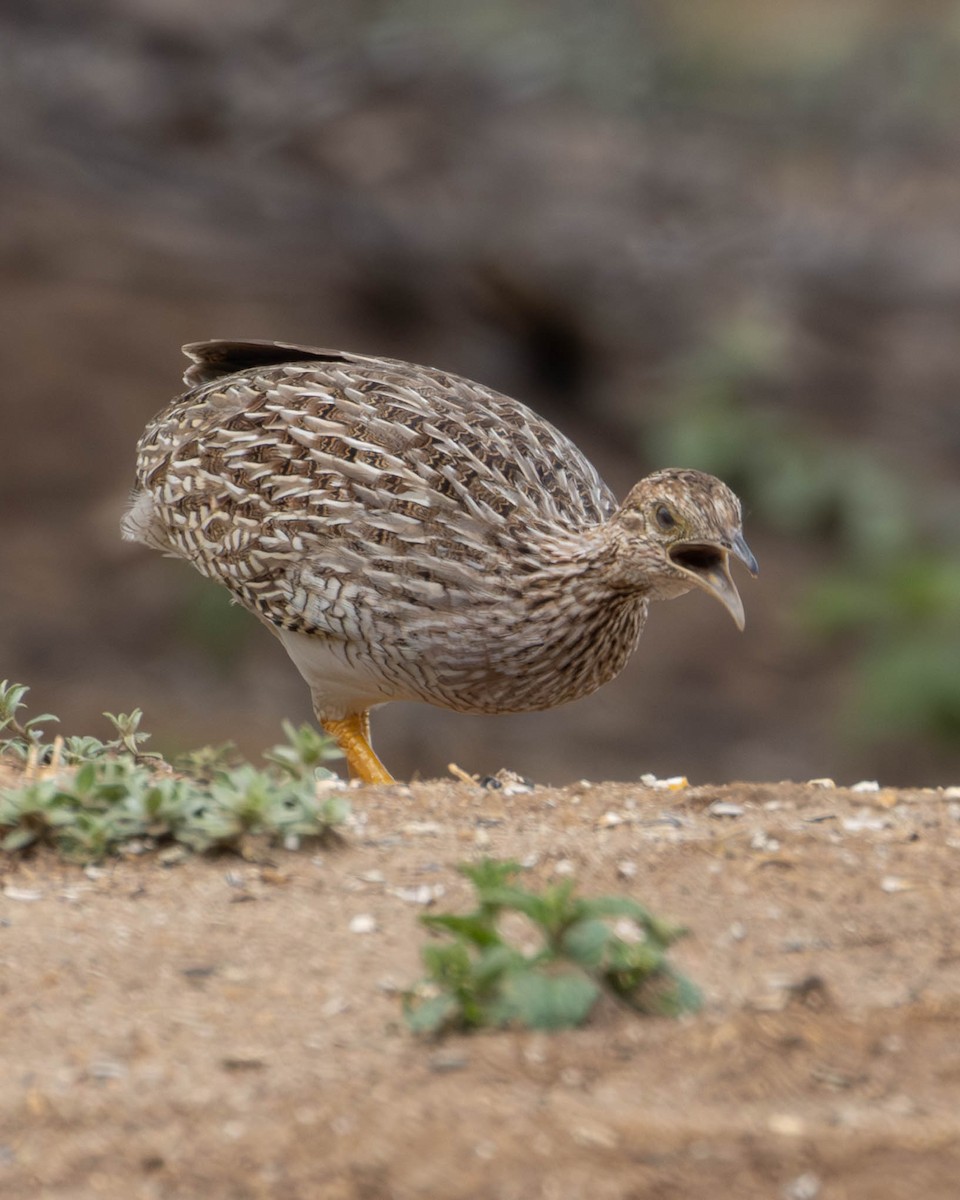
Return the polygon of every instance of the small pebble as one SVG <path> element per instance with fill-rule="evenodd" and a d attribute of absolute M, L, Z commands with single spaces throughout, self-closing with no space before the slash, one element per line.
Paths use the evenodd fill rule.
<path fill-rule="evenodd" d="M 505 783 L 502 788 L 503 795 L 508 797 L 516 795 L 528 794 L 534 790 L 532 785 L 524 781 L 516 783 Z"/>
<path fill-rule="evenodd" d="M 864 780 L 852 785 L 850 791 L 861 793 L 868 793 L 877 792 L 881 789 L 878 781 L 868 781 Z"/>
<path fill-rule="evenodd" d="M 387 888 L 388 893 L 408 903 L 426 906 L 430 905 L 445 894 L 445 888 L 443 884 L 428 885 L 424 884 L 415 887 L 399 888 Z"/>
<path fill-rule="evenodd" d="M 637 863 L 630 860 L 625 860 L 618 863 L 616 868 L 618 877 L 625 880 L 631 880 L 637 877 L 638 870 Z"/>
<path fill-rule="evenodd" d="M 86 1073 L 92 1078 L 103 1080 L 120 1079 L 128 1073 L 125 1066 L 117 1062 L 105 1060 L 99 1060 L 91 1063 Z"/>
<path fill-rule="evenodd" d="M 188 855 L 186 847 L 177 845 L 168 848 L 160 852 L 157 856 L 157 860 L 159 864 L 165 867 L 172 867 L 184 862 Z M 90 875 L 91 868 L 86 868 L 85 872 L 91 879 L 100 877 Z"/>
<path fill-rule="evenodd" d="M 358 934 L 367 934 L 375 931 L 377 927 L 376 919 L 370 914 L 356 914 L 350 921 L 349 926 L 350 932 Z"/>
<path fill-rule="evenodd" d="M 944 798 L 951 800 L 960 800 L 960 786 L 949 786 L 944 789 L 942 795 L 943 793 Z"/>
<path fill-rule="evenodd" d="M 234 1054 L 226 1056 L 220 1060 L 220 1064 L 224 1070 L 236 1072 L 263 1070 L 267 1065 L 266 1057 L 255 1054 Z"/>
<path fill-rule="evenodd" d="M 790 1181 L 784 1188 L 782 1193 L 784 1200 L 816 1200 L 821 1191 L 821 1181 L 813 1172 L 807 1172 Z"/>
<path fill-rule="evenodd" d="M 406 823 L 402 828 L 402 832 L 406 835 L 411 836 L 437 836 L 443 832 L 443 828 L 439 823 L 431 821 L 415 821 Z"/>
<path fill-rule="evenodd" d="M 8 899 L 16 901 L 28 902 L 37 901 L 43 898 L 42 891 L 17 887 L 12 885 L 4 886 L 3 895 Z"/>
<path fill-rule="evenodd" d="M 606 1126 L 598 1123 L 579 1125 L 572 1130 L 573 1141 L 580 1146 L 588 1148 L 607 1149 L 612 1149 L 616 1147 L 618 1139 L 616 1131 Z"/>
<path fill-rule="evenodd" d="M 614 934 L 623 942 L 630 945 L 637 945 L 646 940 L 646 933 L 630 917 L 620 917 L 613 924 L 612 929 Z"/>
<path fill-rule="evenodd" d="M 768 1118 L 767 1125 L 770 1132 L 783 1136 L 796 1137 L 803 1136 L 806 1131 L 806 1126 L 803 1120 L 797 1115 L 788 1113 L 774 1113 Z"/>
<path fill-rule="evenodd" d="M 677 776 L 661 779 L 650 773 L 646 773 L 640 776 L 640 781 L 643 786 L 656 790 L 665 790 L 674 791 L 681 790 L 689 786 L 689 782 L 686 776 Z"/>
<path fill-rule="evenodd" d="M 880 886 L 882 891 L 888 894 L 901 892 L 913 889 L 915 885 L 904 879 L 893 876 L 886 876 L 881 881 Z"/>
<path fill-rule="evenodd" d="M 868 810 L 864 810 L 852 817 L 841 818 L 841 827 L 848 832 L 875 831 L 890 827 L 891 823 L 889 818 L 877 816 Z"/>
<path fill-rule="evenodd" d="M 493 777 L 485 777 L 481 782 L 482 786 L 501 789 L 504 796 L 510 796 L 529 793 L 533 791 L 535 786 L 532 781 L 504 767 Z"/>
<path fill-rule="evenodd" d="M 742 806 L 728 801 L 716 801 L 709 806 L 707 811 L 710 816 L 717 817 L 729 817 L 734 818 L 742 816 L 745 810 Z"/>
<path fill-rule="evenodd" d="M 574 865 L 570 859 L 561 859 L 554 865 L 554 874 L 564 876 L 569 876 L 573 874 L 574 870 Z"/>
<path fill-rule="evenodd" d="M 382 871 L 374 869 L 366 871 L 360 873 L 357 877 L 361 882 L 371 884 L 381 884 L 385 883 L 385 877 Z"/>
<path fill-rule="evenodd" d="M 836 785 L 834 780 L 826 777 L 822 778 L 816 778 L 808 781 L 808 786 L 823 789 L 834 789 Z"/>
<path fill-rule="evenodd" d="M 598 825 L 605 828 L 615 827 L 623 823 L 624 819 L 620 814 L 612 811 L 608 811 L 602 815 L 598 822 Z"/>
<path fill-rule="evenodd" d="M 469 1064 L 467 1057 L 454 1053 L 439 1052 L 428 1059 L 428 1065 L 430 1070 L 436 1073 L 447 1073 L 463 1069 Z"/>
<path fill-rule="evenodd" d="M 534 1065 L 542 1064 L 547 1060 L 548 1046 L 546 1037 L 541 1034 L 534 1034 L 523 1048 L 522 1055 L 525 1061 Z"/>

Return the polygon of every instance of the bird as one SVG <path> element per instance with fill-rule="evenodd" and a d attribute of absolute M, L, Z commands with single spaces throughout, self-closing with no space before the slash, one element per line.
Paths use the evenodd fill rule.
<path fill-rule="evenodd" d="M 698 587 L 721 602 L 742 631 L 745 610 L 729 569 L 732 556 L 756 576 L 758 565 L 743 536 L 740 501 L 724 482 L 696 469 L 667 468 L 642 478 L 619 503 L 587 458 L 565 435 L 518 400 L 444 370 L 381 357 L 279 342 L 215 340 L 186 344 L 185 390 L 148 424 L 137 445 L 135 488 L 121 524 L 123 537 L 187 561 L 270 627 L 306 681 L 319 725 L 338 742 L 352 777 L 375 785 L 395 782 L 371 746 L 369 712 L 388 701 L 413 700 L 465 713 L 499 714 L 544 710 L 587 696 L 620 673 L 635 650 L 653 600 L 671 599 Z"/>

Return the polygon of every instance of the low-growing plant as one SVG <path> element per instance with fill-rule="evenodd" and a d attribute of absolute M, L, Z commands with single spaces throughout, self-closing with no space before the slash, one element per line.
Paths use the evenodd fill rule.
<path fill-rule="evenodd" d="M 179 843 L 195 851 L 243 850 L 247 837 L 260 836 L 292 848 L 305 838 L 329 838 L 350 810 L 343 795 L 318 796 L 316 781 L 335 777 L 318 764 L 336 755 L 332 743 L 307 725 L 298 729 L 284 721 L 287 740 L 267 753 L 268 767 L 263 771 L 237 759 L 231 747 L 206 748 L 184 758 L 175 770 L 158 755 L 144 753 L 142 746 L 149 736 L 139 730 L 142 713 L 106 714 L 117 735 L 107 742 L 91 737 L 57 738 L 46 744 L 41 726 L 58 719 L 49 715 L 23 720 L 25 685 L 0 683 L 0 732 L 13 735 L 0 744 L 0 751 L 24 766 L 18 784 L 0 789 L 0 848 L 13 853 L 41 844 L 52 845 L 70 861 L 92 862 L 127 849 Z"/>
<path fill-rule="evenodd" d="M 59 724 L 59 718 L 48 712 L 21 722 L 20 715 L 26 708 L 24 698 L 29 690 L 28 686 L 3 680 L 0 684 L 0 732 L 13 735 L 0 743 L 0 751 L 22 761 L 32 758 L 37 761 L 48 760 L 55 752 L 60 762 L 77 764 L 122 751 L 139 760 L 161 760 L 161 755 L 143 752 L 142 745 L 151 736 L 139 730 L 143 714 L 139 707 L 128 714 L 103 714 L 115 730 L 116 737 L 106 742 L 91 736 L 71 736 L 58 738 L 50 745 L 44 744 L 44 727 L 49 723 Z"/>
<path fill-rule="evenodd" d="M 434 1034 L 513 1025 L 550 1030 L 582 1025 L 602 995 L 614 997 L 640 1013 L 674 1016 L 699 1009 L 702 997 L 696 986 L 669 963 L 666 951 L 687 931 L 655 916 L 632 898 L 612 896 L 589 898 L 576 895 L 574 882 L 567 880 L 536 892 L 520 888 L 513 879 L 522 869 L 517 863 L 488 860 L 458 868 L 473 885 L 478 906 L 465 916 L 451 913 L 422 916 L 423 925 L 446 940 L 425 945 L 422 955 L 428 975 L 403 997 L 406 1020 L 415 1032 Z M 504 924 L 520 915 L 538 943 L 530 949 L 504 931 Z"/>

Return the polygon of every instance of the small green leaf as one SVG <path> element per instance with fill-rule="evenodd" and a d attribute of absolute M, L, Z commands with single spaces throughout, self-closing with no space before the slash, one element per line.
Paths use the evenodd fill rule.
<path fill-rule="evenodd" d="M 503 1013 L 530 1028 L 548 1030 L 568 1028 L 578 1025 L 585 1020 L 599 995 L 599 986 L 586 975 L 573 969 L 553 970 L 535 968 L 511 972 L 503 981 Z"/>
<path fill-rule="evenodd" d="M 455 999 L 448 994 L 441 994 L 424 1000 L 419 1000 L 414 996 L 405 996 L 404 1015 L 409 1027 L 415 1033 L 436 1033 L 449 1023 L 456 1013 L 458 1007 Z"/>
<path fill-rule="evenodd" d="M 575 923 L 564 932 L 559 947 L 561 952 L 585 969 L 594 969 L 600 966 L 607 956 L 609 943 L 614 936 L 608 925 L 601 920 L 583 920 Z"/>
<path fill-rule="evenodd" d="M 73 782 L 74 791 L 79 795 L 84 795 L 90 792 L 97 778 L 97 767 L 94 761 L 89 761 L 80 766 L 76 772 Z"/>
<path fill-rule="evenodd" d="M 479 897 L 484 906 L 496 909 L 511 909 L 522 913 L 538 924 L 546 924 L 551 916 L 550 903 L 546 895 L 538 895 L 518 888 L 498 886 L 478 889 Z"/>
<path fill-rule="evenodd" d="M 40 835 L 39 830 L 26 827 L 21 827 L 13 830 L 4 837 L 0 845 L 4 851 L 13 852 L 22 850 L 33 844 Z"/>
<path fill-rule="evenodd" d="M 487 993 L 499 985 L 500 979 L 513 970 L 525 968 L 528 961 L 522 952 L 506 944 L 498 938 L 497 942 L 482 950 L 474 962 L 472 971 L 474 986 L 478 992 Z"/>
<path fill-rule="evenodd" d="M 488 946 L 499 942 L 499 936 L 486 917 L 475 914 L 460 916 L 453 914 L 429 914 L 419 917 L 424 926 L 436 930 L 441 930 L 464 937 L 477 946 Z"/>
<path fill-rule="evenodd" d="M 494 888 L 506 886 L 509 881 L 523 870 L 521 864 L 507 860 L 484 859 L 476 863 L 462 864 L 457 868 L 460 874 L 472 882 L 478 893 Z"/>

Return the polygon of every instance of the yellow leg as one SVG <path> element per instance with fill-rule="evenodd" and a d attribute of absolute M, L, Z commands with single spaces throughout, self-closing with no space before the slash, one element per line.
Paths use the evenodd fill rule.
<path fill-rule="evenodd" d="M 379 784 L 395 782 L 372 749 L 369 740 L 369 712 L 360 712 L 339 720 L 320 720 L 324 731 L 335 738 L 345 756 L 351 777 L 357 778 L 366 783 Z"/>

